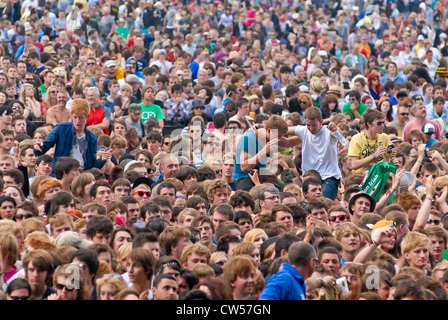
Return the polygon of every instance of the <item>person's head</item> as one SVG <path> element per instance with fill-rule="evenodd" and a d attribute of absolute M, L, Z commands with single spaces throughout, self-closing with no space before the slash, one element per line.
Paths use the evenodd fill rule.
<path fill-rule="evenodd" d="M 53 273 L 55 267 L 55 263 L 53 258 L 51 254 L 47 251 L 43 249 L 37 249 L 31 251 L 23 257 L 22 265 L 25 271 L 25 275 L 26 279 L 33 288 L 43 288 L 51 277 Z"/>
<path fill-rule="evenodd" d="M 275 187 L 271 186 L 269 186 L 262 188 L 259 192 L 258 197 L 260 206 L 262 210 L 272 210 L 273 207 L 279 204 L 280 200 L 280 194 L 279 190 Z"/>
<path fill-rule="evenodd" d="M 112 190 L 110 184 L 103 180 L 99 180 L 94 183 L 90 188 L 90 193 L 91 201 L 99 204 L 106 205 L 111 201 L 114 199 L 113 196 Z"/>
<path fill-rule="evenodd" d="M 36 194 L 39 199 L 43 201 L 47 201 L 51 199 L 61 190 L 62 190 L 62 182 L 55 178 L 45 178 L 39 185 L 37 189 L 37 193 Z"/>
<path fill-rule="evenodd" d="M 411 231 L 405 236 L 401 242 L 401 252 L 411 267 L 422 270 L 426 269 L 427 264 L 429 261 L 430 239 L 427 235 L 417 231 Z"/>
<path fill-rule="evenodd" d="M 210 204 L 215 205 L 221 203 L 227 203 L 229 196 L 232 191 L 228 183 L 223 180 L 218 179 L 214 179 L 216 180 L 213 180 L 207 185 L 206 190 L 207 197 Z"/>
<path fill-rule="evenodd" d="M 85 127 L 90 114 L 90 107 L 88 101 L 84 99 L 76 99 L 72 101 L 70 112 L 71 110 L 72 119 L 76 131 L 79 131 L 84 130 Z"/>
<path fill-rule="evenodd" d="M 161 170 L 164 175 L 164 179 L 172 178 L 176 177 L 179 170 L 179 161 L 177 157 L 170 153 L 166 153 L 161 159 Z"/>
<path fill-rule="evenodd" d="M 165 255 L 172 255 L 179 260 L 183 250 L 187 245 L 191 244 L 190 238 L 191 234 L 190 230 L 184 227 L 176 226 L 169 226 L 163 230 L 159 237 L 160 246 L 162 250 Z"/>
<path fill-rule="evenodd" d="M 57 296 L 59 300 L 85 300 L 85 290 L 84 292 L 85 283 L 84 270 L 80 266 L 69 263 L 62 265 L 58 266 L 53 274 L 53 284 L 57 291 Z M 72 278 L 74 274 L 76 274 L 76 278 Z"/>
<path fill-rule="evenodd" d="M 376 129 L 375 132 L 380 133 L 382 133 L 385 125 L 385 116 L 381 111 L 374 109 L 368 109 L 363 115 L 363 120 L 367 129 Z"/>
<path fill-rule="evenodd" d="M 222 266 L 223 272 L 222 277 L 225 282 L 229 287 L 229 289 L 232 293 L 235 299 L 246 299 L 254 293 L 255 275 L 256 268 L 255 266 L 249 257 L 242 255 L 233 257 Z"/>
<path fill-rule="evenodd" d="M 193 270 L 194 266 L 199 263 L 203 263 L 208 264 L 210 259 L 211 254 L 210 249 L 203 245 L 199 243 L 195 243 L 185 247 L 181 254 L 180 261 L 182 268 L 186 269 Z"/>
<path fill-rule="evenodd" d="M 30 284 L 27 280 L 20 278 L 16 278 L 9 283 L 6 290 L 6 300 L 27 300 L 30 298 L 31 294 L 31 289 L 32 291 Z"/>
<path fill-rule="evenodd" d="M 308 202 L 313 198 L 322 196 L 322 181 L 314 178 L 307 178 L 303 183 L 302 187 L 303 195 Z"/>
<path fill-rule="evenodd" d="M 113 224 L 110 218 L 106 216 L 98 215 L 93 217 L 87 222 L 86 233 L 87 239 L 91 240 L 94 244 L 95 243 L 109 244 L 112 236 L 113 230 Z"/>
<path fill-rule="evenodd" d="M 133 248 L 129 254 L 127 260 L 127 271 L 129 275 L 129 280 L 134 283 L 138 283 L 142 284 L 148 282 L 153 277 L 156 260 L 154 256 L 151 251 L 140 247 L 141 248 Z"/>
<path fill-rule="evenodd" d="M 319 108 L 315 107 L 310 107 L 312 108 L 308 108 L 305 112 L 305 120 L 307 128 L 312 134 L 317 134 L 320 130 L 322 127 L 322 113 Z"/>
<path fill-rule="evenodd" d="M 426 118 L 427 114 L 426 107 L 423 101 L 416 101 L 415 104 L 414 102 L 410 108 L 410 113 L 416 118 L 422 119 Z"/>
<path fill-rule="evenodd" d="M 172 275 L 168 274 L 159 274 L 154 278 L 152 290 L 154 300 L 178 300 L 178 295 L 177 291 L 178 289 L 178 285 L 176 279 Z"/>
<path fill-rule="evenodd" d="M 312 245 L 306 242 L 300 241 L 291 244 L 288 250 L 288 258 L 291 265 L 302 270 L 301 275 L 305 279 L 311 276 L 317 263 L 316 251 Z"/>

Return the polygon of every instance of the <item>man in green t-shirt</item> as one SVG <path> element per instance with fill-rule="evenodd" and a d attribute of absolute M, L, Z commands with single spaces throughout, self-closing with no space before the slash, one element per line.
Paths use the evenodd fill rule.
<path fill-rule="evenodd" d="M 46 94 L 47 90 L 51 85 L 55 77 L 53 71 L 47 69 L 41 73 L 41 77 L 43 77 L 44 83 L 40 86 L 38 88 L 40 91 L 42 96 L 46 98 Z"/>
<path fill-rule="evenodd" d="M 118 27 L 116 27 L 115 31 L 120 35 L 126 40 L 128 39 L 130 32 L 129 28 L 126 27 L 126 21 L 122 18 L 121 17 L 118 21 Z"/>
<path fill-rule="evenodd" d="M 160 106 L 154 104 L 155 94 L 155 88 L 147 85 L 143 87 L 142 92 L 142 102 L 140 103 L 141 109 L 141 115 L 140 119 L 143 124 L 151 117 L 155 118 L 158 120 L 160 128 L 163 129 L 164 124 L 165 116 Z"/>
<path fill-rule="evenodd" d="M 353 117 L 355 119 L 362 119 L 362 117 L 365 111 L 367 111 L 367 106 L 363 103 L 361 101 L 361 96 L 359 92 L 353 90 L 349 92 L 349 102 L 343 106 L 343 113 L 350 113 Z"/>

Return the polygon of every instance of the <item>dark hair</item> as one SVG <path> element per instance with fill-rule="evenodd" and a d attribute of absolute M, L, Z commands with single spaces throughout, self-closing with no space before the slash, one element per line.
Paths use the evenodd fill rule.
<path fill-rule="evenodd" d="M 28 290 L 29 296 L 31 295 L 31 287 L 29 283 L 25 279 L 21 278 L 15 278 L 15 279 L 11 281 L 7 287 L 6 292 L 7 295 L 11 295 L 12 292 L 16 290 L 24 289 Z"/>
<path fill-rule="evenodd" d="M 86 235 L 91 239 L 98 233 L 107 235 L 108 234 L 112 235 L 113 229 L 114 229 L 113 224 L 109 217 L 100 215 L 96 215 L 89 219 L 89 220 L 86 227 Z"/>
<path fill-rule="evenodd" d="M 316 179 L 312 178 L 307 178 L 303 183 L 302 188 L 303 192 L 308 192 L 309 186 L 312 185 L 317 185 L 322 186 L 322 181 L 320 181 Z"/>
<path fill-rule="evenodd" d="M 47 213 L 48 217 L 50 217 L 58 213 L 58 210 L 61 205 L 68 205 L 75 200 L 72 194 L 68 192 L 64 191 L 60 191 L 50 200 L 46 202 L 48 203 L 49 201 L 49 210 Z"/>
<path fill-rule="evenodd" d="M 149 242 L 158 242 L 158 236 L 154 233 L 147 232 L 143 232 L 138 234 L 137 234 L 133 240 L 132 241 L 132 248 L 136 248 L 141 247 L 146 243 Z"/>
<path fill-rule="evenodd" d="M 73 158 L 69 157 L 58 157 L 54 167 L 55 176 L 58 180 L 62 179 L 64 174 L 68 174 L 71 170 L 76 168 L 80 168 L 80 164 L 79 161 Z"/>
<path fill-rule="evenodd" d="M 95 284 L 95 278 L 99 268 L 99 261 L 97 255 L 94 251 L 87 249 L 79 249 L 73 253 L 71 257 L 71 261 L 72 263 L 74 259 L 79 259 L 82 263 L 86 264 L 89 269 L 89 274 L 94 275 L 92 278 L 92 284 Z"/>

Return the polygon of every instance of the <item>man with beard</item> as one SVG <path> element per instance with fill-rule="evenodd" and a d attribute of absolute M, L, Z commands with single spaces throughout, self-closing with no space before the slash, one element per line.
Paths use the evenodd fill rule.
<path fill-rule="evenodd" d="M 47 111 L 47 115 L 46 120 L 49 123 L 56 125 L 59 123 L 69 122 L 71 119 L 71 112 L 66 107 L 67 102 L 69 98 L 67 91 L 63 90 L 62 90 L 57 93 L 57 107 L 51 108 Z"/>

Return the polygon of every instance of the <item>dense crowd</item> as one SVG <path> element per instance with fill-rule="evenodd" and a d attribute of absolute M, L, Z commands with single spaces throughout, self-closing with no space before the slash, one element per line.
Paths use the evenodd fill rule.
<path fill-rule="evenodd" d="M 10 0 L 0 3 L 0 299 L 13 300 L 446 300 L 448 288 L 447 234 L 448 228 L 448 80 L 448 1 L 284 0 L 221 1 L 85 0 Z"/>

